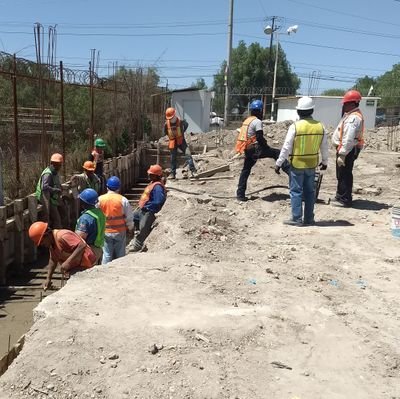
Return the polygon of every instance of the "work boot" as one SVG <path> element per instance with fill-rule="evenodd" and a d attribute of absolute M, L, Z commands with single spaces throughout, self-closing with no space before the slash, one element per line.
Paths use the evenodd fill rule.
<path fill-rule="evenodd" d="M 237 196 L 236 199 L 240 202 L 245 202 L 249 201 L 249 198 L 244 196 L 243 197 L 241 196 Z"/>
<path fill-rule="evenodd" d="M 302 226 L 303 224 L 301 220 L 296 220 L 291 219 L 283 221 L 283 224 L 293 226 Z"/>
<path fill-rule="evenodd" d="M 168 176 L 168 179 L 171 180 L 175 180 L 176 179 L 176 175 L 174 174 L 172 174 Z"/>

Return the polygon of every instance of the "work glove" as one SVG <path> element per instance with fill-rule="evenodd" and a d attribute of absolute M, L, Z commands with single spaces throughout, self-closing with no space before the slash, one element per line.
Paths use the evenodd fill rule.
<path fill-rule="evenodd" d="M 345 155 L 339 155 L 337 159 L 337 165 L 340 167 L 344 167 L 345 165 Z"/>
<path fill-rule="evenodd" d="M 276 174 L 280 174 L 280 171 L 281 167 L 277 165 L 276 165 L 274 169 Z"/>
<path fill-rule="evenodd" d="M 321 162 L 319 165 L 320 170 L 323 171 L 321 170 L 326 170 L 327 169 L 327 165 L 326 165 Z"/>

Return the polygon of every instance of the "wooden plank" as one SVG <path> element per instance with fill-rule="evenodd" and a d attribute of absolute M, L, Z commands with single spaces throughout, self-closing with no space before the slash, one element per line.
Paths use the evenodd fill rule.
<path fill-rule="evenodd" d="M 24 263 L 24 237 L 25 239 L 24 229 L 23 214 L 24 208 L 23 199 L 18 199 L 14 201 L 14 218 L 15 222 L 14 233 L 14 260 L 15 266 L 19 269 L 21 269 Z"/>
<path fill-rule="evenodd" d="M 38 209 L 37 205 L 38 205 L 36 196 L 33 194 L 29 196 L 28 197 L 28 208 L 29 220 L 30 224 L 31 224 L 37 221 L 38 215 Z M 37 248 L 34 244 L 32 240 L 28 239 L 27 240 L 27 261 L 31 262 L 37 260 Z"/>
<path fill-rule="evenodd" d="M 212 176 L 217 173 L 225 172 L 230 170 L 230 168 L 229 164 L 228 164 L 215 168 L 211 169 L 207 171 L 202 172 L 197 174 L 197 178 L 209 177 Z"/>

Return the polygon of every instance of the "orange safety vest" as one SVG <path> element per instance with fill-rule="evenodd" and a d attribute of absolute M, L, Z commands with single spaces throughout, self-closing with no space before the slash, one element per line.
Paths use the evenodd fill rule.
<path fill-rule="evenodd" d="M 169 138 L 169 149 L 174 149 L 177 144 L 179 146 L 183 144 L 183 136 L 180 125 L 180 120 L 181 119 L 177 118 L 175 124 L 171 124 L 171 120 L 166 120 L 167 133 Z"/>
<path fill-rule="evenodd" d="M 127 227 L 126 225 L 125 218 L 122 201 L 122 195 L 112 192 L 107 192 L 109 193 L 99 196 L 99 206 L 102 211 L 106 217 L 105 233 L 120 233 L 126 231 Z"/>
<path fill-rule="evenodd" d="M 64 251 L 63 252 L 60 241 L 64 232 L 73 233 L 71 231 L 63 229 L 59 230 L 55 229 L 52 231 L 55 242 L 55 254 L 57 257 L 59 262 L 65 262 L 72 254 Z M 94 266 L 96 262 L 96 256 L 93 251 L 90 247 L 83 239 L 83 238 L 76 234 L 79 239 L 86 244 L 86 246 L 79 264 L 74 267 L 90 268 Z"/>
<path fill-rule="evenodd" d="M 361 119 L 361 132 L 358 137 L 356 137 L 357 142 L 356 146 L 359 150 L 363 148 L 365 143 L 364 140 L 364 119 L 362 114 L 360 110 L 358 109 L 355 110 L 351 112 L 342 119 L 342 122 L 339 128 L 339 145 L 337 149 L 338 152 L 341 149 L 342 145 L 343 134 L 344 128 L 344 123 L 347 119 L 347 118 L 353 114 L 357 114 Z"/>
<path fill-rule="evenodd" d="M 149 200 L 152 191 L 156 185 L 161 185 L 165 192 L 165 187 L 163 183 L 159 181 L 157 181 L 149 184 L 145 189 L 140 198 L 139 203 L 139 207 L 142 209 Z"/>
<path fill-rule="evenodd" d="M 244 121 L 240 130 L 235 147 L 235 151 L 238 153 L 243 154 L 246 149 L 252 144 L 256 142 L 256 135 L 253 136 L 249 138 L 248 135 L 248 131 L 250 123 L 256 119 L 258 119 L 254 116 L 250 116 Z"/>

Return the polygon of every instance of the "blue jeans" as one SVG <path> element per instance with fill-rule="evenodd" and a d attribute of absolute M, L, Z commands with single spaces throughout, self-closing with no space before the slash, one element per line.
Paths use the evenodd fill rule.
<path fill-rule="evenodd" d="M 178 149 L 184 154 L 187 165 L 188 165 L 191 172 L 196 172 L 196 168 L 195 168 L 191 152 L 185 140 L 184 140 L 182 144 L 170 150 L 171 160 L 171 174 L 175 176 L 176 175 L 177 163 L 177 155 Z"/>
<path fill-rule="evenodd" d="M 304 223 L 310 223 L 314 222 L 315 187 L 314 183 L 315 175 L 315 169 L 297 169 L 291 166 L 290 173 L 290 192 L 292 215 L 292 220 L 301 222 L 303 214 L 302 204 L 302 200 L 304 197 Z"/>
<path fill-rule="evenodd" d="M 121 233 L 106 233 L 104 242 L 103 251 L 102 264 L 106 264 L 110 262 L 115 259 L 125 256 L 126 252 L 126 231 Z"/>

